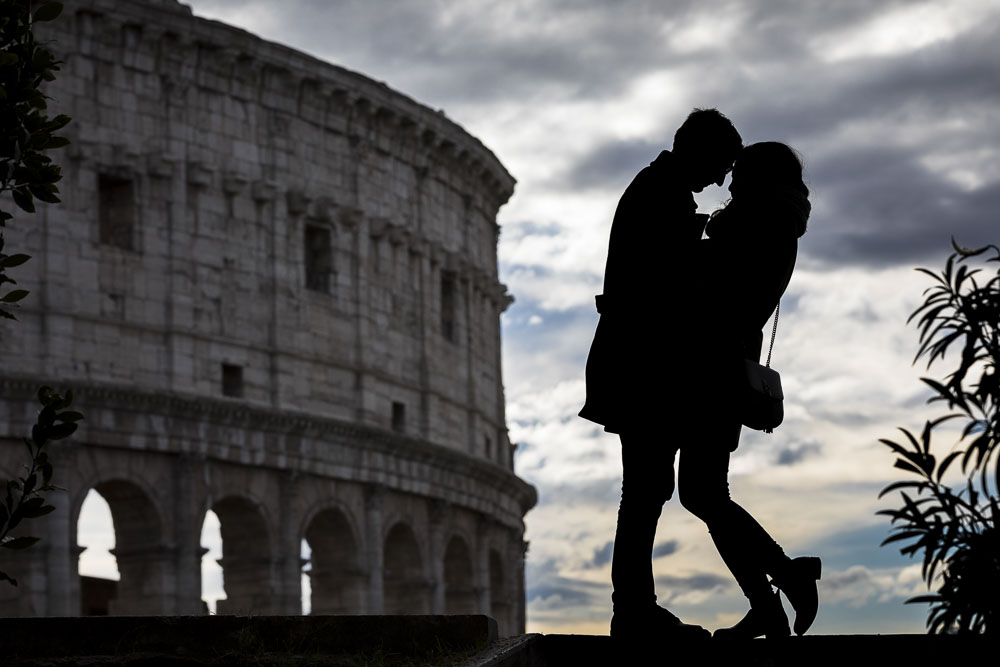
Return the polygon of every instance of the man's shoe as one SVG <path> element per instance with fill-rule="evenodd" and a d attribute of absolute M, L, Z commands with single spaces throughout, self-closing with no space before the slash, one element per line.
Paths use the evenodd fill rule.
<path fill-rule="evenodd" d="M 751 639 L 765 635 L 768 639 L 786 637 L 791 634 L 787 617 L 781 604 L 779 593 L 775 593 L 756 606 L 752 607 L 743 618 L 735 625 L 729 628 L 721 628 L 716 630 L 713 636 L 718 639 Z"/>
<path fill-rule="evenodd" d="M 610 634 L 612 638 L 627 641 L 658 639 L 666 637 L 701 638 L 708 638 L 712 635 L 708 630 L 698 625 L 684 623 L 675 615 L 665 608 L 655 605 L 651 608 L 641 610 L 617 611 L 612 616 Z"/>
<path fill-rule="evenodd" d="M 790 560 L 785 570 L 778 576 L 773 577 L 771 583 L 783 592 L 796 613 L 793 627 L 796 634 L 801 635 L 805 633 L 814 621 L 818 610 L 818 599 L 817 582 L 820 578 L 821 572 L 821 560 L 817 557 L 800 557 Z"/>

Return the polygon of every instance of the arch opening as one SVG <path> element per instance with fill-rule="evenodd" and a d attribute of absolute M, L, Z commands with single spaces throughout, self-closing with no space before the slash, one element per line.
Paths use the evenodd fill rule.
<path fill-rule="evenodd" d="M 223 571 L 219 562 L 222 557 L 222 541 L 220 520 L 214 511 L 208 509 L 203 520 L 199 543 L 201 547 L 200 569 L 201 573 L 201 598 L 207 613 L 213 614 L 217 613 L 218 601 L 226 597 L 223 582 Z"/>
<path fill-rule="evenodd" d="M 88 492 L 77 519 L 77 543 L 82 539 L 87 543 L 78 548 L 78 573 L 80 577 L 80 615 L 159 615 L 169 612 L 168 596 L 172 595 L 174 587 L 172 553 L 164 541 L 160 515 L 148 494 L 136 484 L 125 480 L 109 480 L 96 485 Z"/>
<path fill-rule="evenodd" d="M 357 542 L 348 519 L 340 510 L 326 509 L 318 513 L 310 522 L 305 531 L 305 539 L 310 552 L 308 575 L 310 591 L 310 614 L 354 614 L 365 613 L 365 599 L 364 572 L 360 565 Z"/>
<path fill-rule="evenodd" d="M 270 535 L 260 505 L 244 497 L 230 496 L 218 501 L 210 508 L 218 518 L 222 544 L 221 555 L 217 562 L 222 567 L 222 586 L 225 596 L 216 601 L 216 614 L 258 614 L 277 612 Z"/>
<path fill-rule="evenodd" d="M 445 614 L 477 614 L 477 604 L 472 565 L 472 560 L 469 549 L 464 540 L 455 535 L 449 542 L 446 548 L 444 558 L 445 608 Z"/>
<path fill-rule="evenodd" d="M 77 522 L 77 572 L 80 584 L 80 615 L 85 616 L 109 615 L 110 601 L 116 598 L 120 577 L 117 562 L 113 554 L 115 546 L 115 532 L 111 510 L 106 500 L 94 489 L 90 489 L 81 507 Z"/>
<path fill-rule="evenodd" d="M 404 523 L 397 523 L 389 532 L 386 538 L 384 548 L 384 614 L 429 614 L 429 583 L 426 576 L 417 540 L 412 529 Z"/>
<path fill-rule="evenodd" d="M 509 617 L 511 610 L 511 603 L 507 592 L 502 560 L 498 551 L 490 550 L 488 559 L 489 571 L 490 603 L 490 614 L 498 623 L 498 627 L 502 637 L 508 632 Z"/>

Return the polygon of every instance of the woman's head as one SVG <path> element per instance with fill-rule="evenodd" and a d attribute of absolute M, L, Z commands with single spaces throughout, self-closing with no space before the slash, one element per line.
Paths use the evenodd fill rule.
<path fill-rule="evenodd" d="M 796 233 L 801 237 L 805 232 L 811 208 L 808 200 L 809 190 L 803 181 L 803 170 L 802 163 L 797 153 L 787 145 L 779 142 L 760 142 L 745 147 L 738 156 L 733 167 L 730 189 L 734 201 L 755 202 L 767 206 L 778 219 L 790 219 L 794 221 Z"/>
<path fill-rule="evenodd" d="M 805 196 L 810 193 L 804 182 L 802 175 L 803 170 L 802 163 L 796 152 L 787 145 L 779 142 L 759 142 L 747 146 L 739 154 L 733 167 L 730 191 L 735 197 L 743 191 L 790 188 Z"/>

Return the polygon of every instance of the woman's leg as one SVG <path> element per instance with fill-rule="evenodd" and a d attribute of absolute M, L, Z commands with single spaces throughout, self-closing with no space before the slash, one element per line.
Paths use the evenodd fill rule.
<path fill-rule="evenodd" d="M 678 480 L 680 501 L 685 508 L 705 522 L 721 556 L 752 605 L 773 594 L 766 575 L 781 568 L 788 560 L 782 549 L 748 512 L 731 499 L 728 485 L 729 445 L 738 440 L 741 425 L 738 421 L 725 419 L 720 421 L 716 416 L 716 421 L 696 420 L 700 428 L 698 436 L 686 439 L 681 448 Z"/>

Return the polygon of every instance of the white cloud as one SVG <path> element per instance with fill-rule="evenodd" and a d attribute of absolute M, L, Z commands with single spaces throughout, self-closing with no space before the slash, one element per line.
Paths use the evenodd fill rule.
<path fill-rule="evenodd" d="M 862 25 L 820 36 L 812 42 L 814 53 L 828 62 L 878 57 L 901 56 L 956 37 L 992 14 L 996 7 L 989 3 L 976 0 L 943 3 L 930 1 L 906 3 L 876 15 Z"/>

